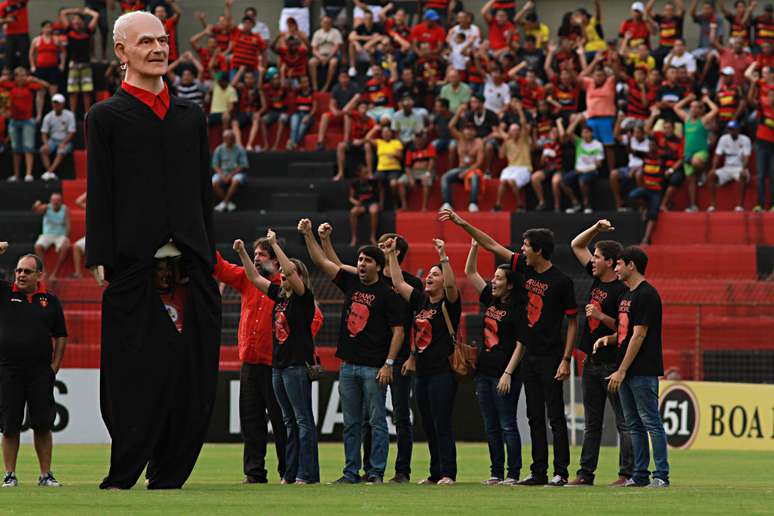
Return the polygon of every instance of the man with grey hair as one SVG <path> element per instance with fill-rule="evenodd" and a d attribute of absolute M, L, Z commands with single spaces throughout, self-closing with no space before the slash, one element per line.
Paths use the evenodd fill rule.
<path fill-rule="evenodd" d="M 214 402 L 219 360 L 221 298 L 212 275 L 214 264 L 214 241 L 212 229 L 212 196 L 206 118 L 198 104 L 171 96 L 162 78 L 168 70 L 169 37 L 159 19 L 146 12 L 130 12 L 119 17 L 114 24 L 114 51 L 126 73 L 120 89 L 114 96 L 94 106 L 86 117 L 89 207 L 86 217 L 86 265 L 99 280 L 103 276 L 110 284 L 102 297 L 101 412 L 112 441 L 110 471 L 99 487 L 106 489 L 131 489 L 147 466 L 148 489 L 180 488 L 191 474 L 204 440 Z M 160 264 L 165 272 L 162 279 L 157 272 Z M 174 315 L 165 305 L 175 306 Z"/>

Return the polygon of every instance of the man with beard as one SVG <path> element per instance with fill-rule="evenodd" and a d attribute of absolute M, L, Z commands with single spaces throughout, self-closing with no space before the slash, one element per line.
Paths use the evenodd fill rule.
<path fill-rule="evenodd" d="M 127 75 L 114 97 L 95 105 L 86 118 L 88 158 L 87 266 L 97 278 L 110 281 L 102 300 L 101 374 L 100 397 L 102 416 L 112 441 L 109 473 L 99 486 L 104 489 L 130 489 L 147 466 L 148 489 L 181 488 L 196 462 L 208 428 L 214 402 L 218 371 L 221 318 L 221 299 L 213 277 L 214 239 L 212 228 L 212 199 L 206 119 L 200 107 L 189 101 L 172 97 L 162 79 L 168 70 L 169 37 L 162 23 L 148 12 L 135 12 L 122 15 L 114 24 L 114 50 Z M 180 332 L 165 308 L 156 283 L 156 260 L 170 259 L 175 269 L 171 277 L 175 284 L 164 287 L 185 297 L 178 318 L 183 324 Z"/>

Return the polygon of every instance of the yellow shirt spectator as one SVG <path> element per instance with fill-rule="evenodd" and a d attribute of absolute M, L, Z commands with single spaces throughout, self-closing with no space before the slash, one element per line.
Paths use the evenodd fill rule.
<path fill-rule="evenodd" d="M 377 163 L 377 171 L 393 171 L 402 169 L 400 157 L 403 150 L 403 145 L 399 139 L 385 140 L 380 138 L 375 140 L 378 160 Z"/>
<path fill-rule="evenodd" d="M 596 16 L 592 16 L 584 29 L 586 38 L 585 49 L 586 52 L 595 52 L 607 50 L 607 45 L 597 29 L 599 23 Z"/>

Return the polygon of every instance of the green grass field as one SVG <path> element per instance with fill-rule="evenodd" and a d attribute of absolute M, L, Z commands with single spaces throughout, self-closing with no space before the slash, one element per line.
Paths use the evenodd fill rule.
<path fill-rule="evenodd" d="M 458 448 L 459 482 L 454 486 L 383 485 L 329 486 L 324 483 L 338 478 L 343 462 L 342 444 L 321 444 L 322 484 L 313 486 L 280 486 L 275 474 L 268 485 L 241 485 L 241 447 L 237 445 L 207 445 L 190 480 L 180 491 L 147 491 L 140 484 L 130 491 L 99 491 L 96 486 L 107 469 L 109 450 L 107 446 L 60 445 L 55 448 L 55 474 L 64 485 L 61 489 L 36 487 L 37 470 L 33 448 L 22 446 L 17 474 L 21 483 L 17 489 L 0 489 L 0 513 L 88 514 L 125 513 L 201 514 L 362 514 L 371 513 L 415 514 L 464 513 L 495 514 L 516 513 L 567 515 L 630 514 L 669 514 L 772 514 L 774 510 L 774 482 L 771 475 L 774 453 L 744 452 L 671 451 L 672 487 L 666 490 L 614 489 L 602 486 L 616 476 L 616 449 L 604 448 L 600 463 L 598 487 L 573 489 L 482 486 L 479 482 L 488 476 L 488 456 L 485 444 L 459 443 Z M 415 445 L 413 480 L 419 480 L 428 469 L 428 455 L 425 443 Z M 579 449 L 572 449 L 573 462 L 577 460 Z M 270 452 L 270 468 L 277 466 Z M 524 449 L 524 459 L 528 464 L 529 450 Z M 394 444 L 389 461 L 394 460 Z"/>

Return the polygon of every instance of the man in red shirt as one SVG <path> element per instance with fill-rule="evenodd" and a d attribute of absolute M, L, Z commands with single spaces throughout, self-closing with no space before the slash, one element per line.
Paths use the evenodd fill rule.
<path fill-rule="evenodd" d="M 172 16 L 168 16 L 167 10 L 163 3 L 156 6 L 154 10 L 154 14 L 162 23 L 169 37 L 169 63 L 176 61 L 178 57 L 177 44 L 177 25 L 182 11 L 180 7 L 176 4 L 175 0 L 167 0 L 165 2 L 174 13 Z"/>
<path fill-rule="evenodd" d="M 250 282 L 242 267 L 231 264 L 224 260 L 220 253 L 216 253 L 217 262 L 214 271 L 215 278 L 236 290 L 241 295 L 241 311 L 238 332 L 238 351 L 242 366 L 240 376 L 240 423 L 244 441 L 243 461 L 245 478 L 242 483 L 264 483 L 268 482 L 265 461 L 267 445 L 267 427 L 265 415 L 267 410 L 273 429 L 280 478 L 284 477 L 286 436 L 281 410 L 276 400 L 272 385 L 272 313 L 274 302 Z M 279 265 L 273 250 L 266 239 L 262 238 L 254 242 L 254 264 L 261 274 L 275 284 L 280 285 Z"/>
<path fill-rule="evenodd" d="M 762 100 L 759 110 L 759 118 L 755 141 L 756 167 L 758 179 L 758 203 L 753 211 L 761 211 L 766 205 L 765 183 L 768 177 L 770 191 L 769 206 L 774 206 L 774 167 L 771 163 L 774 163 L 774 89 L 769 89 L 766 98 Z"/>
<path fill-rule="evenodd" d="M 271 49 L 280 57 L 280 75 L 284 81 L 289 78 L 292 87 L 297 87 L 299 78 L 308 74 L 308 49 L 297 36 L 287 36 L 280 34 L 272 43 Z"/>
<path fill-rule="evenodd" d="M 259 34 L 252 32 L 255 24 L 252 18 L 245 16 L 242 20 L 242 24 L 234 28 L 232 34 L 232 44 L 233 56 L 231 65 L 233 75 L 239 68 L 244 67 L 246 72 L 254 72 L 258 69 L 259 65 L 267 63 L 266 56 L 266 43 Z"/>
<path fill-rule="evenodd" d="M 6 0 L 0 4 L 0 24 L 5 24 L 6 45 L 5 50 L 6 61 L 5 66 L 11 69 L 21 66 L 25 68 L 29 68 L 29 51 L 30 45 L 28 15 L 28 5 L 29 0 Z"/>
<path fill-rule="evenodd" d="M 411 49 L 414 54 L 419 54 L 419 44 L 426 42 L 430 44 L 430 51 L 434 54 L 438 55 L 443 48 L 445 40 L 446 34 L 442 26 L 438 23 L 440 18 L 437 12 L 432 9 L 428 9 L 424 14 L 422 23 L 417 24 L 411 31 L 410 36 Z"/>
<path fill-rule="evenodd" d="M 8 92 L 10 107 L 10 132 L 13 157 L 14 175 L 8 178 L 9 181 L 18 181 L 20 177 L 20 165 L 22 153 L 25 158 L 26 169 L 25 182 L 33 181 L 32 171 L 34 161 L 36 120 L 34 114 L 35 91 L 50 87 L 48 83 L 42 80 L 28 75 L 26 69 L 19 67 L 14 70 L 14 81 L 6 81 L 0 82 L 0 89 Z"/>
<path fill-rule="evenodd" d="M 645 10 L 644 3 L 637 1 L 631 5 L 632 17 L 624 21 L 621 25 L 619 31 L 619 37 L 622 38 L 629 33 L 629 48 L 636 49 L 640 44 L 645 43 L 650 49 L 650 44 L 649 40 L 650 32 L 648 24 L 644 18 Z"/>
<path fill-rule="evenodd" d="M 481 13 L 488 26 L 489 47 L 496 57 L 508 51 L 508 43 L 516 28 L 508 18 L 507 12 L 501 9 L 497 10 L 493 17 L 492 12 L 492 8 L 495 2 L 494 0 L 489 0 L 481 9 Z"/>
<path fill-rule="evenodd" d="M 734 86 L 741 87 L 745 85 L 745 81 L 744 74 L 747 68 L 754 60 L 752 55 L 749 51 L 745 50 L 745 44 L 743 39 L 735 37 L 729 38 L 729 46 L 724 47 L 718 40 L 716 35 L 710 40 L 717 52 L 717 55 L 711 53 L 712 59 L 717 58 L 721 70 L 727 67 L 734 69 Z"/>

